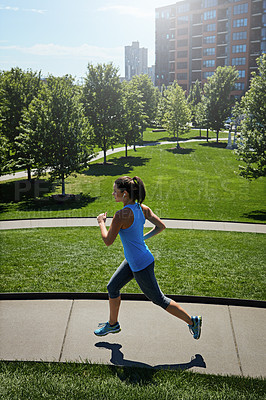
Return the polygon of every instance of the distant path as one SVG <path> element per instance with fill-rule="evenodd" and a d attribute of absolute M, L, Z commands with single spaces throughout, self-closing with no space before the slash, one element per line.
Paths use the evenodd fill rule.
<path fill-rule="evenodd" d="M 27 177 L 27 171 L 22 171 L 11 174 L 7 174 L 0 177 L 0 182 L 14 179 L 23 178 Z M 148 146 L 152 146 L 170 144 L 174 144 L 177 142 L 173 141 L 164 141 L 162 142 L 154 142 L 146 143 L 143 145 L 137 145 L 136 148 L 140 148 Z M 121 147 L 115 148 L 113 150 L 111 149 L 107 150 L 107 156 L 124 151 L 125 151 L 125 146 Z M 203 141 L 206 142 L 206 139 L 187 139 L 189 140 L 184 140 L 178 142 L 180 143 L 199 142 Z M 100 151 L 90 162 L 96 161 L 104 157 L 104 152 Z M 128 146 L 128 150 L 133 149 L 133 146 Z M 216 139 L 212 138 L 213 139 L 209 139 L 209 141 L 216 141 Z M 218 140 L 227 140 L 227 138 L 221 138 Z M 32 175 L 34 176 L 34 171 L 32 171 Z"/>
<path fill-rule="evenodd" d="M 205 221 L 182 220 L 166 219 L 162 219 L 168 229 L 189 229 L 200 230 L 223 231 L 254 233 L 266 233 L 266 225 L 264 224 L 241 223 L 231 222 Z M 90 217 L 88 218 L 52 218 L 19 220 L 6 220 L 0 221 L 0 230 L 35 228 L 60 227 L 87 227 L 98 226 L 96 217 Z M 110 226 L 112 218 L 107 218 L 106 226 Z M 146 221 L 145 227 L 153 227 L 150 223 Z"/>

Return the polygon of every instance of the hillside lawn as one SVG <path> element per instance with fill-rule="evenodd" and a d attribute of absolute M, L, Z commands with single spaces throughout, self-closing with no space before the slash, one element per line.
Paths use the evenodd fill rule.
<path fill-rule="evenodd" d="M 108 164 L 104 165 L 98 161 L 92 163 L 88 169 L 81 174 L 71 175 L 66 181 L 66 193 L 80 195 L 74 201 L 59 204 L 49 198 L 51 194 L 61 193 L 60 181 L 52 185 L 46 180 L 42 179 L 39 186 L 42 191 L 37 199 L 34 195 L 34 188 L 31 184 L 31 191 L 21 192 L 25 186 L 21 181 L 10 181 L 1 183 L 0 188 L 2 193 L 0 206 L 1 214 L 0 219 L 20 219 L 66 217 L 94 217 L 106 210 L 110 218 L 121 206 L 114 202 L 112 196 L 113 184 L 116 178 L 122 175 L 139 176 L 143 178 L 147 191 L 145 202 L 162 218 L 231 221 L 265 223 L 266 212 L 265 199 L 265 178 L 249 181 L 239 176 L 237 172 L 239 163 L 236 159 L 233 151 L 227 150 L 225 142 L 204 142 L 190 142 L 182 144 L 182 149 L 176 150 L 175 144 L 157 145 L 140 148 L 135 151 L 129 149 L 129 157 L 125 158 L 123 152 L 108 156 Z"/>

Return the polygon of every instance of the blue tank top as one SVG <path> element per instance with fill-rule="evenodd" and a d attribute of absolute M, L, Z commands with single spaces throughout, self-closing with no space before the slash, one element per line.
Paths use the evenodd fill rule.
<path fill-rule="evenodd" d="M 129 265 L 133 272 L 137 272 L 142 270 L 152 263 L 154 261 L 154 257 L 145 243 L 143 236 L 143 230 L 145 222 L 145 218 L 141 207 L 139 203 L 135 203 L 134 205 L 128 205 L 123 208 L 129 207 L 133 212 L 134 216 L 134 220 L 132 224 L 129 228 L 125 229 L 120 229 L 119 233 L 124 249 L 125 257 Z"/>

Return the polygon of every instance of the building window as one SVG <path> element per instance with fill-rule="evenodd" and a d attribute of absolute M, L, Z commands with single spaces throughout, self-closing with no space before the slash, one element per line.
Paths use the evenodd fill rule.
<path fill-rule="evenodd" d="M 187 51 L 177 51 L 177 58 L 186 58 L 188 53 Z"/>
<path fill-rule="evenodd" d="M 212 7 L 217 5 L 217 0 L 204 0 L 203 5 L 204 8 Z"/>
<path fill-rule="evenodd" d="M 235 83 L 235 90 L 243 91 L 245 86 L 243 82 L 239 82 Z"/>
<path fill-rule="evenodd" d="M 177 8 L 177 12 L 179 13 L 183 13 L 189 11 L 189 4 L 185 3 L 186 4 L 179 5 Z"/>
<path fill-rule="evenodd" d="M 181 40 L 177 40 L 177 47 L 186 47 L 188 44 L 188 40 L 187 39 L 183 39 Z"/>
<path fill-rule="evenodd" d="M 209 68 L 214 67 L 215 67 L 215 60 L 213 59 L 209 60 L 203 60 L 203 67 Z"/>
<path fill-rule="evenodd" d="M 240 70 L 238 71 L 239 75 L 239 78 L 245 78 L 245 70 Z"/>
<path fill-rule="evenodd" d="M 177 62 L 177 69 L 187 69 L 187 62 Z"/>
<path fill-rule="evenodd" d="M 216 29 L 216 25 L 215 23 L 213 24 L 209 24 L 205 25 L 204 30 L 206 32 L 215 31 Z"/>
<path fill-rule="evenodd" d="M 215 48 L 207 48 L 203 49 L 203 55 L 206 56 L 215 55 Z"/>
<path fill-rule="evenodd" d="M 232 53 L 239 53 L 246 52 L 246 44 L 242 44 L 244 45 L 233 45 L 232 48 Z"/>
<path fill-rule="evenodd" d="M 233 35 L 233 40 L 240 40 L 247 39 L 247 31 L 241 31 L 239 32 L 234 32 Z"/>
<path fill-rule="evenodd" d="M 178 16 L 177 21 L 179 23 L 184 23 L 188 22 L 188 16 Z"/>
<path fill-rule="evenodd" d="M 233 20 L 233 27 L 240 27 L 247 26 L 247 18 L 242 18 L 244 19 L 237 19 Z"/>
<path fill-rule="evenodd" d="M 212 71 L 206 71 L 204 72 L 203 73 L 203 79 L 206 79 L 212 76 L 213 74 L 214 76 L 214 72 Z"/>
<path fill-rule="evenodd" d="M 245 65 L 246 63 L 246 58 L 244 57 L 240 58 L 233 58 L 232 61 L 232 66 L 237 65 Z"/>
<path fill-rule="evenodd" d="M 208 20 L 216 18 L 216 10 L 210 10 L 212 11 L 208 11 L 204 12 L 204 20 Z"/>
<path fill-rule="evenodd" d="M 217 36 L 207 36 L 205 37 L 204 38 L 204 44 L 206 44 L 215 43 L 216 37 Z"/>
<path fill-rule="evenodd" d="M 177 79 L 180 80 L 187 80 L 187 73 L 177 73 Z"/>
<path fill-rule="evenodd" d="M 181 28 L 177 30 L 177 34 L 180 35 L 184 35 L 188 34 L 188 28 Z"/>
<path fill-rule="evenodd" d="M 246 13 L 248 12 L 248 3 L 244 3 L 246 4 L 235 5 L 234 8 L 234 15 Z"/>

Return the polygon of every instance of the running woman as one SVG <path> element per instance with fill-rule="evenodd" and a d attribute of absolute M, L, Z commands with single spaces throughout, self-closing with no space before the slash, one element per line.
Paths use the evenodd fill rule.
<path fill-rule="evenodd" d="M 102 239 L 107 246 L 111 246 L 119 233 L 124 249 L 125 259 L 113 275 L 107 286 L 109 299 L 109 321 L 103 324 L 99 324 L 99 328 L 94 331 L 95 335 L 100 336 L 104 336 L 110 333 L 116 333 L 121 330 L 118 317 L 121 300 L 120 289 L 134 278 L 145 295 L 149 299 L 155 304 L 161 307 L 171 314 L 187 323 L 190 331 L 195 339 L 199 339 L 201 334 L 202 316 L 191 316 L 177 303 L 164 295 L 160 289 L 154 274 L 154 257 L 145 243 L 146 240 L 161 232 L 165 229 L 165 225 L 158 216 L 154 214 L 150 208 L 142 204 L 145 198 L 146 193 L 143 181 L 138 177 L 131 178 L 126 176 L 117 179 L 114 184 L 113 193 L 115 201 L 123 203 L 123 208 L 114 215 L 108 231 L 105 224 L 107 216 L 106 212 L 99 215 L 97 219 L 101 232 Z M 154 226 L 147 234 L 143 234 L 145 219 L 151 222 Z"/>

